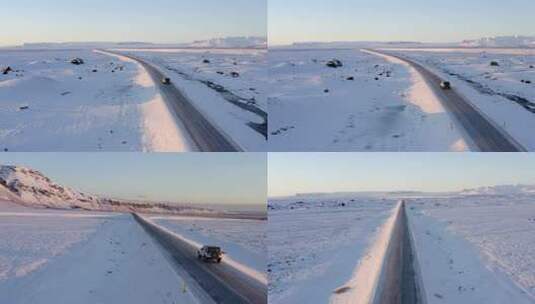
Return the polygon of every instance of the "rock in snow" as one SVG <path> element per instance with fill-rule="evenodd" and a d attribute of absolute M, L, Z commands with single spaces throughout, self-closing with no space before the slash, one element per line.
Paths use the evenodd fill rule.
<path fill-rule="evenodd" d="M 80 58 L 75 58 L 71 60 L 71 64 L 77 65 L 81 65 L 84 64 L 84 60 Z"/>
<path fill-rule="evenodd" d="M 7 67 L 2 69 L 2 73 L 3 75 L 7 75 L 8 73 L 13 71 L 11 67 L 9 66 Z"/>
<path fill-rule="evenodd" d="M 335 68 L 342 67 L 343 65 L 341 61 L 337 59 L 334 59 L 329 61 L 326 64 L 327 67 Z"/>

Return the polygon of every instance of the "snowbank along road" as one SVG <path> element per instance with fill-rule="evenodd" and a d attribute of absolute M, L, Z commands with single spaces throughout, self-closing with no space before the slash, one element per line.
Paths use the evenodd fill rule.
<path fill-rule="evenodd" d="M 420 64 L 406 58 L 402 56 L 378 50 L 368 50 L 374 52 L 388 56 L 391 56 L 406 62 L 416 69 L 424 78 L 437 96 L 441 100 L 443 105 L 460 124 L 475 147 L 483 152 L 521 152 L 526 150 L 519 143 L 500 128 L 493 123 L 472 104 L 454 89 L 445 90 L 440 87 L 440 83 L 444 80 Z"/>
<path fill-rule="evenodd" d="M 128 214 L 96 213 L 80 211 L 65 211 L 45 209 L 30 209 L 15 204 L 3 202 L 0 198 L 0 303 L 35 304 L 66 303 L 91 304 L 98 303 L 126 303 L 133 304 L 160 303 L 199 303 L 199 298 L 194 296 L 191 285 L 181 288 L 183 279 L 166 259 L 157 242 Z"/>
<path fill-rule="evenodd" d="M 393 210 L 391 215 L 379 230 L 375 241 L 357 267 L 353 277 L 342 286 L 335 290 L 330 300 L 330 304 L 348 304 L 352 303 L 365 304 L 423 304 L 427 303 L 413 239 L 405 208 L 405 202 L 401 199 Z"/>
<path fill-rule="evenodd" d="M 260 282 L 235 268 L 225 263 L 206 263 L 197 259 L 197 248 L 192 244 L 178 238 L 172 233 L 134 213 L 134 217 L 140 224 L 152 237 L 158 241 L 163 248 L 170 256 L 173 263 L 178 267 L 186 271 L 209 296 L 216 303 L 254 303 L 256 304 L 267 303 L 267 287 L 264 283 Z"/>
<path fill-rule="evenodd" d="M 421 281 L 418 277 L 417 266 L 417 262 L 415 256 L 405 208 L 405 202 L 402 201 L 396 217 L 390 241 L 387 248 L 378 282 L 375 288 L 372 304 L 391 304 L 395 303 L 408 304 L 415 304 L 426 303 L 422 292 L 423 288 Z"/>
<path fill-rule="evenodd" d="M 165 76 L 162 72 L 150 64 L 143 60 L 133 56 L 111 51 L 100 50 L 100 51 L 129 58 L 138 62 L 145 68 L 159 89 L 170 110 L 172 111 L 178 120 L 177 123 L 182 124 L 189 134 L 191 139 L 196 146 L 198 150 L 205 152 L 234 152 L 241 151 L 241 148 L 235 143 L 225 134 L 210 122 L 184 95 L 177 87 L 172 84 L 163 84 L 162 81 Z"/>

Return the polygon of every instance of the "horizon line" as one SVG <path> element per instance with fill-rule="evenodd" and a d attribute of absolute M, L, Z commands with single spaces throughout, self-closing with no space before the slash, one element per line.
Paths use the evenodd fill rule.
<path fill-rule="evenodd" d="M 341 194 L 350 194 L 373 193 L 405 193 L 403 192 L 422 193 L 432 194 L 441 193 L 456 193 L 464 191 L 486 188 L 490 188 L 504 186 L 513 186 L 517 187 L 526 186 L 535 186 L 535 184 L 524 184 L 520 183 L 518 184 L 499 184 L 480 186 L 479 187 L 465 188 L 453 190 L 416 190 L 412 189 L 406 190 L 356 190 L 325 192 L 304 192 L 285 195 L 268 195 L 268 199 L 292 197 L 310 195 L 318 195 Z"/>

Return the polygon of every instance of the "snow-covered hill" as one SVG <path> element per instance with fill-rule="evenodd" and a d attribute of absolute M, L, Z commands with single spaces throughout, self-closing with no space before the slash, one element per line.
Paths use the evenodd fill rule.
<path fill-rule="evenodd" d="M 30 207 L 60 209 L 80 209 L 100 211 L 134 212 L 145 213 L 162 213 L 188 215 L 202 215 L 217 216 L 224 213 L 212 209 L 162 203 L 154 203 L 132 202 L 121 200 L 100 197 L 81 192 L 74 189 L 57 184 L 49 178 L 40 172 L 26 167 L 4 165 L 0 165 L 0 200 L 12 202 L 24 205 Z"/>
<path fill-rule="evenodd" d="M 100 209 L 100 204 L 98 198 L 77 191 L 60 185 L 55 183 L 38 171 L 23 167 L 11 166 L 0 166 L 0 185 L 6 190 L 11 193 L 11 197 L 16 197 L 20 203 L 31 205 L 37 204 L 44 207 L 53 208 L 72 208 L 95 209 Z"/>
<path fill-rule="evenodd" d="M 461 43 L 461 46 L 470 47 L 535 47 L 535 36 L 499 36 L 497 37 L 486 37 L 474 40 L 466 40 Z"/>
<path fill-rule="evenodd" d="M 460 192 L 461 195 L 500 195 L 523 194 L 535 194 L 535 185 L 501 185 L 497 186 L 482 187 L 471 189 L 466 189 Z"/>

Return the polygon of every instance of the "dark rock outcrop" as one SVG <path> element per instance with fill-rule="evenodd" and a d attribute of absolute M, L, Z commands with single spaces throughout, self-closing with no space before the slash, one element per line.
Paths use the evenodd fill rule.
<path fill-rule="evenodd" d="M 340 60 L 336 59 L 331 59 L 333 60 L 328 61 L 326 64 L 327 67 L 334 68 L 338 68 L 343 66 L 343 64 Z"/>

